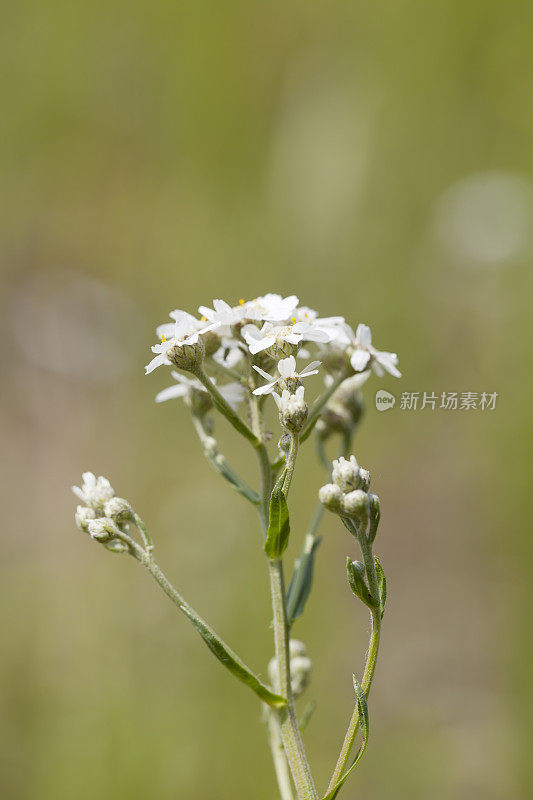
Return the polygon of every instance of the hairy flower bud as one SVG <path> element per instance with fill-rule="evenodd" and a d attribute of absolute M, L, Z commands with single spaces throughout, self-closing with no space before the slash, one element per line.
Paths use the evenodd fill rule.
<path fill-rule="evenodd" d="M 360 488 L 367 493 L 370 486 L 371 480 L 369 471 L 365 469 L 360 467 L 359 472 Z"/>
<path fill-rule="evenodd" d="M 176 341 L 167 349 L 165 355 L 173 364 L 179 368 L 187 371 L 191 371 L 202 363 L 205 355 L 205 345 L 202 337 L 198 337 L 197 342 L 184 343 Z"/>
<path fill-rule="evenodd" d="M 337 484 L 343 493 L 346 493 L 362 487 L 362 481 L 360 475 L 360 469 L 357 463 L 355 456 L 352 455 L 348 461 L 343 457 L 333 461 L 333 465 L 332 476 L 333 482 Z"/>
<path fill-rule="evenodd" d="M 339 513 L 341 510 L 341 505 L 343 496 L 341 490 L 337 484 L 329 483 L 321 487 L 319 491 L 319 500 L 327 509 L 335 513 Z"/>
<path fill-rule="evenodd" d="M 301 695 L 310 682 L 312 667 L 312 661 L 306 656 L 307 651 L 304 643 L 300 641 L 291 639 L 289 643 L 289 647 L 291 678 L 291 685 L 292 691 L 295 697 Z M 270 680 L 274 686 L 278 686 L 278 667 L 276 659 L 274 657 L 269 663 L 268 671 Z"/>
<path fill-rule="evenodd" d="M 116 537 L 120 532 L 116 524 L 111 518 L 104 517 L 103 517 L 88 521 L 87 528 L 89 533 L 92 538 L 102 543 L 107 543 Z"/>
<path fill-rule="evenodd" d="M 367 519 L 369 512 L 369 504 L 368 495 L 363 491 L 358 489 L 343 495 L 341 503 L 342 513 L 348 516 L 360 519 Z"/>
<path fill-rule="evenodd" d="M 290 394 L 288 390 L 284 389 L 282 393 L 281 397 L 275 393 L 273 395 L 279 410 L 279 418 L 282 426 L 291 432 L 295 433 L 300 431 L 303 427 L 307 418 L 308 412 L 308 408 L 304 398 L 304 387 L 300 385 L 294 394 Z"/>
<path fill-rule="evenodd" d="M 75 521 L 77 526 L 80 530 L 84 532 L 88 532 L 88 523 L 96 518 L 96 514 L 94 509 L 84 506 L 78 505 L 75 514 Z"/>
<path fill-rule="evenodd" d="M 112 519 L 116 522 L 122 522 L 131 519 L 132 513 L 131 505 L 124 498 L 114 497 L 104 504 L 104 512 L 105 516 Z"/>
<path fill-rule="evenodd" d="M 300 696 L 305 690 L 309 684 L 311 678 L 312 666 L 311 659 L 306 656 L 297 656 L 290 659 L 291 677 L 291 685 L 292 691 L 295 697 Z"/>

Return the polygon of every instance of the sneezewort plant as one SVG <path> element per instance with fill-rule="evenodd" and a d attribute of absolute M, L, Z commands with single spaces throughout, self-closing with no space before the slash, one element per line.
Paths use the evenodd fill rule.
<path fill-rule="evenodd" d="M 333 800 L 367 748 L 369 725 L 368 698 L 377 659 L 386 594 L 385 574 L 372 549 L 380 519 L 380 501 L 370 490 L 370 475 L 350 454 L 353 437 L 362 415 L 361 387 L 372 371 L 400 377 L 395 354 L 374 348 L 369 327 L 361 323 L 354 332 L 342 317 L 321 318 L 314 310 L 299 305 L 298 297 L 269 294 L 234 306 L 215 299 L 212 307 L 199 307 L 200 319 L 179 309 L 170 313 L 172 321 L 157 327 L 158 343 L 151 347 L 155 355 L 146 368 L 146 374 L 161 366 L 173 366 L 174 385 L 160 391 L 155 400 L 160 402 L 179 397 L 185 402 L 206 458 L 227 482 L 257 510 L 269 574 L 273 616 L 274 656 L 268 668 L 269 683 L 261 680 L 174 588 L 157 563 L 152 538 L 145 523 L 127 500 L 117 497 L 107 478 L 84 473 L 82 486 L 72 489 L 81 502 L 75 514 L 76 525 L 110 552 L 133 555 L 192 624 L 220 662 L 255 693 L 261 701 L 281 800 Z M 317 790 L 301 735 L 314 707 L 309 705 L 298 718 L 295 701 L 307 690 L 312 664 L 304 644 L 291 638 L 292 628 L 304 610 L 311 588 L 324 508 L 337 515 L 357 545 L 362 560 L 346 559 L 347 582 L 355 597 L 369 609 L 372 631 L 361 680 L 354 677 L 354 704 L 344 741 L 325 794 Z M 288 500 L 300 448 L 314 434 L 317 455 L 331 478 L 319 491 L 318 500 L 287 588 L 283 558 L 291 535 Z M 244 479 L 222 453 L 215 435 L 214 414 L 223 415 L 235 431 L 247 440 L 257 455 L 259 481 Z M 272 435 L 266 430 L 265 409 L 270 394 L 276 403 L 280 428 L 277 452 L 266 446 Z M 308 404 L 307 380 L 322 371 L 326 387 Z M 338 456 L 331 467 L 326 451 L 330 441 L 338 439 Z M 317 359 L 300 369 L 296 358 L 309 358 L 309 347 L 316 351 Z M 358 730 L 363 738 L 356 754 L 352 754 Z"/>

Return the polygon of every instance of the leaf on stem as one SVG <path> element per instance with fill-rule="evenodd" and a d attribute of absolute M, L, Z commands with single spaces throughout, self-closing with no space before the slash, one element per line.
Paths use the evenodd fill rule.
<path fill-rule="evenodd" d="M 289 513 L 287 502 L 284 494 L 280 486 L 276 485 L 271 493 L 268 531 L 264 545 L 265 552 L 270 559 L 277 560 L 281 558 L 287 546 L 290 532 Z"/>
<path fill-rule="evenodd" d="M 382 567 L 377 556 L 375 556 L 375 562 L 376 576 L 378 581 L 378 585 L 380 598 L 380 603 L 381 617 L 383 618 L 387 594 L 386 578 Z"/>
<path fill-rule="evenodd" d="M 281 696 L 274 693 L 254 675 L 244 663 L 187 604 L 183 604 L 181 608 L 199 633 L 209 648 L 217 658 L 229 671 L 250 688 L 267 704 L 276 708 L 283 708 L 288 702 Z"/>
<path fill-rule="evenodd" d="M 310 593 L 313 579 L 315 555 L 316 550 L 321 541 L 321 537 L 317 538 L 307 536 L 302 552 L 295 562 L 293 574 L 291 578 L 287 593 L 287 611 L 288 621 L 291 626 L 303 612 Z"/>
<path fill-rule="evenodd" d="M 353 680 L 359 714 L 359 722 L 363 738 L 363 740 L 355 758 L 350 767 L 333 788 L 322 800 L 334 800 L 342 786 L 361 759 L 366 749 L 369 733 L 369 717 L 366 697 L 363 690 L 354 675 Z"/>

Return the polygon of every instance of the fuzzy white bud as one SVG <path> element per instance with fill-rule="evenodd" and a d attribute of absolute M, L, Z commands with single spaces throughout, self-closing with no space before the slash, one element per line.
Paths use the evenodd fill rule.
<path fill-rule="evenodd" d="M 111 518 L 104 517 L 103 517 L 88 521 L 87 528 L 89 533 L 92 538 L 102 543 L 107 543 L 117 536 L 120 532 L 116 524 Z"/>
<path fill-rule="evenodd" d="M 341 509 L 342 493 L 340 488 L 336 484 L 330 483 L 321 487 L 318 494 L 320 502 L 330 511 L 338 513 Z"/>
<path fill-rule="evenodd" d="M 363 491 L 358 489 L 343 495 L 341 503 L 342 509 L 342 513 L 348 516 L 359 518 L 367 517 L 369 512 L 369 504 L 368 495 Z"/>
<path fill-rule="evenodd" d="M 360 469 L 356 460 L 355 456 L 352 455 L 348 461 L 343 456 L 333 461 L 332 479 L 334 483 L 338 485 L 342 492 L 345 493 L 361 488 L 362 482 L 360 476 Z"/>
<path fill-rule="evenodd" d="M 88 532 L 88 523 L 96 518 L 96 514 L 94 509 L 84 506 L 78 505 L 75 514 L 75 521 L 77 526 L 81 531 Z"/>
<path fill-rule="evenodd" d="M 125 498 L 113 497 L 104 504 L 104 513 L 106 517 L 114 519 L 116 522 L 125 521 L 131 518 L 132 512 L 131 506 Z"/>
<path fill-rule="evenodd" d="M 285 388 L 280 396 L 274 393 L 273 396 L 279 410 L 279 418 L 282 426 L 291 432 L 299 432 L 303 427 L 307 418 L 308 412 L 308 408 L 304 398 L 304 388 L 303 385 L 296 389 L 296 393 L 292 394 Z"/>

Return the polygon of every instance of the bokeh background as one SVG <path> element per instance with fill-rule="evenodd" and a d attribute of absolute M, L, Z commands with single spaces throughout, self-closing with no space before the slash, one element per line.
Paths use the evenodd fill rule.
<path fill-rule="evenodd" d="M 153 395 L 170 382 L 162 370 L 144 378 L 154 328 L 175 306 L 191 310 L 220 296 L 232 302 L 268 291 L 298 294 L 305 304 L 372 325 L 377 346 L 399 352 L 404 378 L 368 382 L 366 418 L 354 451 L 371 471 L 384 508 L 377 549 L 388 575 L 390 598 L 371 708 L 371 747 L 343 796 L 373 800 L 519 800 L 533 796 L 530 616 L 532 388 L 531 320 L 533 228 L 532 6 L 524 1 L 359 2 L 79 2 L 23 0 L 2 9 L 1 240 L 2 276 L 2 480 L 0 793 L 5 800 L 174 799 L 275 798 L 276 790 L 257 701 L 212 659 L 194 632 L 133 561 L 106 553 L 75 530 L 70 486 L 87 469 L 106 475 L 151 524 L 162 566 L 185 595 L 256 669 L 264 671 L 271 653 L 266 571 L 253 512 L 204 463 L 186 414 L 178 401 L 155 407 Z M 305 736 L 319 784 L 326 786 L 353 702 L 350 672 L 361 670 L 369 622 L 345 585 L 344 558 L 354 545 L 332 517 L 324 521 L 313 598 L 293 634 L 305 640 L 316 667 L 310 695 L 318 705 Z M 378 387 L 394 391 L 486 391 L 500 394 L 495 411 L 376 411 L 373 398 Z M 301 537 L 323 475 L 310 447 L 303 452 L 292 498 L 294 539 Z M 254 470 L 249 454 L 220 424 L 220 434 L 230 460 Z"/>

